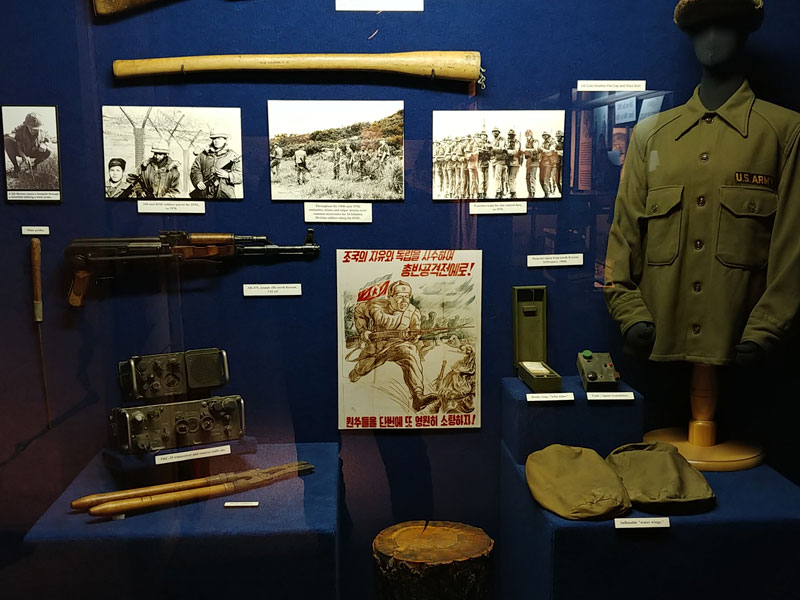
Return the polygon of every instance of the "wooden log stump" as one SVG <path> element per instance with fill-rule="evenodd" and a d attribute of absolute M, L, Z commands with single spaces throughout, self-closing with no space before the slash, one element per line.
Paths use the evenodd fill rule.
<path fill-rule="evenodd" d="M 373 541 L 373 554 L 376 570 L 376 594 L 378 600 L 483 600 L 489 597 L 489 556 L 495 543 L 482 529 L 461 523 L 442 521 L 409 521 L 388 527 L 378 534 Z"/>

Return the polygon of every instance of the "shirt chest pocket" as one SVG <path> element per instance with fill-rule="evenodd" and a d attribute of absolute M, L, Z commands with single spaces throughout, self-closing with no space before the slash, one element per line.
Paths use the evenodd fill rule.
<path fill-rule="evenodd" d="M 721 190 L 719 219 L 716 254 L 718 260 L 728 266 L 749 269 L 761 269 L 767 264 L 772 230 L 778 201 L 777 196 L 774 192 L 760 188 L 734 187 L 723 186 Z"/>
<path fill-rule="evenodd" d="M 646 258 L 649 265 L 667 265 L 672 263 L 678 256 L 681 235 L 681 205 L 683 194 L 683 186 L 665 186 L 649 190 L 646 198 L 644 220 L 646 231 Z"/>

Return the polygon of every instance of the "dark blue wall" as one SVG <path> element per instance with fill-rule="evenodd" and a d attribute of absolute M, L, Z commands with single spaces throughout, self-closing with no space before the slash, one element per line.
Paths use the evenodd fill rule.
<path fill-rule="evenodd" d="M 549 363 L 562 374 L 574 374 L 574 353 L 583 348 L 610 349 L 628 379 L 641 384 L 644 373 L 623 359 L 616 330 L 593 283 L 593 263 L 604 257 L 582 233 L 600 216 L 608 216 L 609 199 L 566 198 L 556 202 L 530 202 L 527 215 L 472 217 L 466 204 L 431 201 L 431 110 L 570 109 L 576 79 L 646 79 L 651 89 L 672 90 L 676 104 L 689 97 L 700 76 L 686 39 L 671 22 L 674 0 L 598 2 L 583 0 L 492 2 L 472 0 L 428 0 L 424 13 L 335 13 L 333 0 L 306 3 L 269 0 L 179 0 L 117 19 L 95 19 L 89 0 L 43 0 L 3 6 L 3 50 L 0 54 L 0 104 L 58 105 L 64 203 L 48 207 L 2 203 L 0 277 L 5 284 L 0 303 L 3 337 L 0 353 L 4 385 L 0 397 L 0 461 L 17 452 L 17 457 L 0 468 L 0 559 L 15 560 L 19 538 L 104 443 L 106 414 L 117 402 L 115 363 L 131 355 L 210 346 L 226 348 L 231 362 L 231 391 L 246 398 L 250 433 L 265 441 L 339 441 L 351 531 L 343 542 L 344 598 L 359 598 L 370 577 L 369 543 L 379 529 L 404 518 L 435 518 L 469 522 L 497 535 L 497 476 L 500 377 L 512 375 L 510 286 L 547 284 L 549 301 Z M 302 204 L 270 202 L 266 99 L 401 99 L 405 101 L 406 201 L 374 204 L 374 224 L 316 226 L 322 253 L 315 262 L 242 267 L 217 278 L 190 283 L 166 293 L 133 293 L 129 286 L 106 285 L 78 314 L 67 309 L 63 249 L 74 237 L 153 235 L 158 229 L 266 233 L 278 244 L 300 243 L 304 229 Z M 477 248 L 483 250 L 483 428 L 474 432 L 341 434 L 336 429 L 335 248 Z M 208 204 L 205 216 L 138 216 L 134 204 L 104 201 L 101 105 L 241 106 L 246 197 L 241 203 Z M 386 52 L 419 49 L 481 51 L 488 87 L 471 97 L 466 86 L 387 76 L 349 75 L 227 75 L 114 82 L 110 71 L 112 59 L 219 53 Z M 800 110 L 799 45 L 800 6 L 795 0 L 769 0 L 765 25 L 751 40 L 754 88 L 761 97 Z M 21 225 L 50 225 L 52 234 L 44 239 L 44 335 L 50 391 L 59 425 L 44 432 L 37 335 L 31 319 L 27 238 L 20 236 Z M 585 252 L 584 268 L 530 270 L 524 255 L 539 251 L 543 241 L 534 235 L 544 218 L 556 225 L 555 252 Z M 298 282 L 303 284 L 302 298 L 244 299 L 242 282 Z M 795 383 L 785 377 L 778 382 L 786 395 Z"/>

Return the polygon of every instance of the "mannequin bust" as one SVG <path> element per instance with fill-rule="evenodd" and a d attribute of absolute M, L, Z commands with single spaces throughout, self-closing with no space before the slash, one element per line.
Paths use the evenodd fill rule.
<path fill-rule="evenodd" d="M 731 444 L 717 444 L 714 417 L 716 398 L 715 365 L 753 365 L 762 361 L 784 337 L 800 305 L 800 240 L 796 234 L 800 218 L 800 115 L 756 98 L 744 75 L 744 51 L 749 34 L 760 26 L 763 15 L 763 0 L 680 0 L 675 10 L 675 22 L 689 36 L 702 72 L 700 84 L 688 103 L 642 121 L 635 127 L 617 197 L 606 262 L 606 299 L 613 318 L 619 322 L 626 351 L 656 361 L 684 361 L 694 364 L 689 439 L 702 456 Z M 701 464 L 680 451 L 700 468 L 730 470 Z M 760 451 L 750 447 L 751 460 L 760 461 Z M 734 459 L 742 469 L 757 465 Z M 648 437 L 676 443 L 679 439 Z"/>

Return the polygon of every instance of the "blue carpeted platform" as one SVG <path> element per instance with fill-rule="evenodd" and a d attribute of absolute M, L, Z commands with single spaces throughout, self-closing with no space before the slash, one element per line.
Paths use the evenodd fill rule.
<path fill-rule="evenodd" d="M 337 519 L 340 476 L 337 444 L 329 443 L 258 446 L 257 454 L 209 459 L 212 473 L 276 465 L 303 459 L 317 466 L 314 473 L 243 493 L 129 516 L 122 520 L 98 520 L 84 513 L 71 513 L 69 502 L 87 494 L 117 489 L 100 456 L 95 457 L 27 534 L 25 541 L 33 551 L 18 568 L 21 576 L 32 578 L 24 588 L 29 597 L 54 597 L 173 598 L 216 598 L 257 595 L 269 599 L 300 598 L 337 598 Z M 260 502 L 259 508 L 227 509 L 222 507 L 227 500 Z"/>
<path fill-rule="evenodd" d="M 518 463 L 524 463 L 529 453 L 555 443 L 593 448 L 604 456 L 618 446 L 630 442 L 641 440 L 643 433 L 643 398 L 641 394 L 621 381 L 617 392 L 634 392 L 634 401 L 588 401 L 579 376 L 567 376 L 562 378 L 562 392 L 573 392 L 575 402 L 555 403 L 526 402 L 526 395 L 532 392 L 519 378 L 502 378 L 502 437 L 512 455 Z"/>

